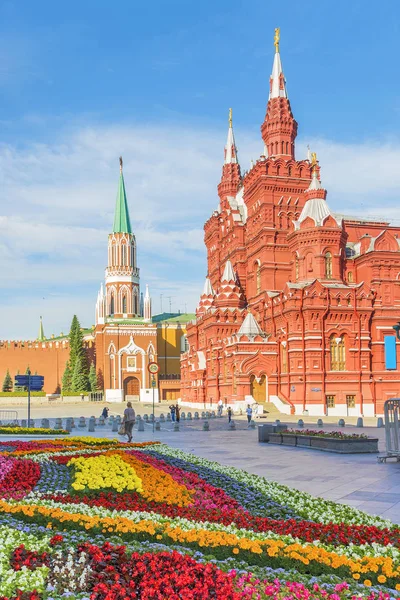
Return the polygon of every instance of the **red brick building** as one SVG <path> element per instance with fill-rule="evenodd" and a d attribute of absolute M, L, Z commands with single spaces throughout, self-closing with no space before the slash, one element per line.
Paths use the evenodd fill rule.
<path fill-rule="evenodd" d="M 248 401 L 273 402 L 282 412 L 301 414 L 306 411 L 313 415 L 382 415 L 384 401 L 399 394 L 400 377 L 397 367 L 398 343 L 392 326 L 399 320 L 400 298 L 400 229 L 389 224 L 335 214 L 328 206 L 316 154 L 300 160 L 294 158 L 297 127 L 288 98 L 277 39 L 265 119 L 260 127 L 265 150 L 250 170 L 242 175 L 233 132 L 231 114 L 221 180 L 218 186 L 219 205 L 205 224 L 205 243 L 207 247 L 208 274 L 195 319 L 187 328 L 187 350 L 181 359 L 181 399 L 190 405 L 223 402 L 238 405 Z"/>

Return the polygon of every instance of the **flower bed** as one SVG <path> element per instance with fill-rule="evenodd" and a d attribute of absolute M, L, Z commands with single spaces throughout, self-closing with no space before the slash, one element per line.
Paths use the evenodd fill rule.
<path fill-rule="evenodd" d="M 61 429 L 56 431 L 52 429 L 31 427 L 31 428 L 15 426 L 0 426 L 0 435 L 8 435 L 13 436 L 28 435 L 68 435 L 69 432 Z"/>
<path fill-rule="evenodd" d="M 328 432 L 309 430 L 289 430 L 278 433 L 269 433 L 269 443 L 274 444 L 281 444 L 285 446 L 294 446 L 307 447 L 324 451 L 347 454 L 356 453 L 378 453 L 378 438 L 370 438 L 364 435 L 352 434 L 344 434 L 339 431 Z"/>
<path fill-rule="evenodd" d="M 0 599 L 39 600 L 58 598 L 105 600 L 136 598 L 143 600 L 214 599 L 235 600 L 245 599 L 330 600 L 387 600 L 400 596 L 400 528 L 385 520 L 367 515 L 353 508 L 316 498 L 234 468 L 226 467 L 160 444 L 123 444 L 118 441 L 71 437 L 67 439 L 0 443 Z"/>

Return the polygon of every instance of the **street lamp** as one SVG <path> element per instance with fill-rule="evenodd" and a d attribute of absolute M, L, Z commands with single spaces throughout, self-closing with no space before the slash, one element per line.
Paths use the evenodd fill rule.
<path fill-rule="evenodd" d="M 397 338 L 400 340 L 400 322 L 397 323 L 397 324 L 393 326 L 394 331 L 395 330 Z"/>

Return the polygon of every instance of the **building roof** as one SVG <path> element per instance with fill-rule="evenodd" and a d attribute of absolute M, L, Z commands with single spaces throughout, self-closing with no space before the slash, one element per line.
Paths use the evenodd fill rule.
<path fill-rule="evenodd" d="M 214 296 L 215 294 L 214 290 L 213 290 L 211 282 L 209 278 L 210 277 L 206 277 L 203 290 L 203 294 L 202 295 L 210 296 Z"/>
<path fill-rule="evenodd" d="M 225 147 L 225 161 L 224 159 L 225 164 L 234 163 L 234 164 L 238 163 L 237 151 L 232 124 L 232 109 L 230 109 L 229 114 L 229 127 L 228 132 L 227 143 Z"/>
<path fill-rule="evenodd" d="M 114 218 L 113 233 L 127 233 L 132 234 L 131 226 L 128 207 L 125 187 L 123 174 L 122 169 L 122 163 L 121 166 L 120 173 Z"/>
<path fill-rule="evenodd" d="M 40 341 L 44 341 L 45 339 L 45 337 L 43 325 L 42 316 L 40 316 L 39 334 L 37 340 Z"/>
<path fill-rule="evenodd" d="M 272 72 L 271 77 L 271 89 L 269 97 L 270 99 L 280 97 L 287 98 L 286 82 L 284 78 L 281 60 L 279 51 L 275 53 Z M 283 85 L 281 88 L 281 80 L 283 80 Z"/>
<path fill-rule="evenodd" d="M 238 332 L 238 336 L 244 335 L 248 337 L 248 338 L 252 338 L 256 336 L 264 336 L 264 334 L 255 318 L 251 312 L 248 312 Z"/>
<path fill-rule="evenodd" d="M 228 259 L 225 265 L 224 271 L 222 276 L 221 281 L 222 282 L 226 281 L 227 282 L 235 281 L 236 280 L 232 265 L 230 260 Z"/>

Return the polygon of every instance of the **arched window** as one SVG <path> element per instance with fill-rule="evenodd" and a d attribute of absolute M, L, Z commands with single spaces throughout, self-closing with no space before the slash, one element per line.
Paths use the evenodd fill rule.
<path fill-rule="evenodd" d="M 131 266 L 134 267 L 135 265 L 135 260 L 134 247 L 132 244 L 131 249 Z"/>
<path fill-rule="evenodd" d="M 122 298 L 122 313 L 126 314 L 127 312 L 127 300 L 125 294 Z"/>
<path fill-rule="evenodd" d="M 353 283 L 353 273 L 354 272 L 350 271 L 348 273 L 348 281 L 349 283 Z"/>
<path fill-rule="evenodd" d="M 114 243 L 112 246 L 112 266 L 116 266 L 116 247 Z"/>
<path fill-rule="evenodd" d="M 340 336 L 332 335 L 330 338 L 330 345 L 331 367 L 331 371 L 342 371 L 346 370 L 345 344 L 344 335 Z"/>
<path fill-rule="evenodd" d="M 299 278 L 299 260 L 297 254 L 295 257 L 295 276 L 296 282 Z"/>
<path fill-rule="evenodd" d="M 260 261 L 256 261 L 255 263 L 256 279 L 256 294 L 262 293 L 261 292 L 261 266 Z"/>
<path fill-rule="evenodd" d="M 137 315 L 138 313 L 138 300 L 137 293 L 135 290 L 134 295 L 134 314 Z"/>
<path fill-rule="evenodd" d="M 126 252 L 126 246 L 127 245 L 123 244 L 121 246 L 121 262 L 122 266 L 126 266 L 126 257 L 127 259 Z"/>
<path fill-rule="evenodd" d="M 110 299 L 110 315 L 113 316 L 114 314 L 115 308 L 114 295 L 112 292 Z"/>
<path fill-rule="evenodd" d="M 326 279 L 331 279 L 332 277 L 332 254 L 329 252 L 328 251 L 325 255 L 325 275 Z"/>

